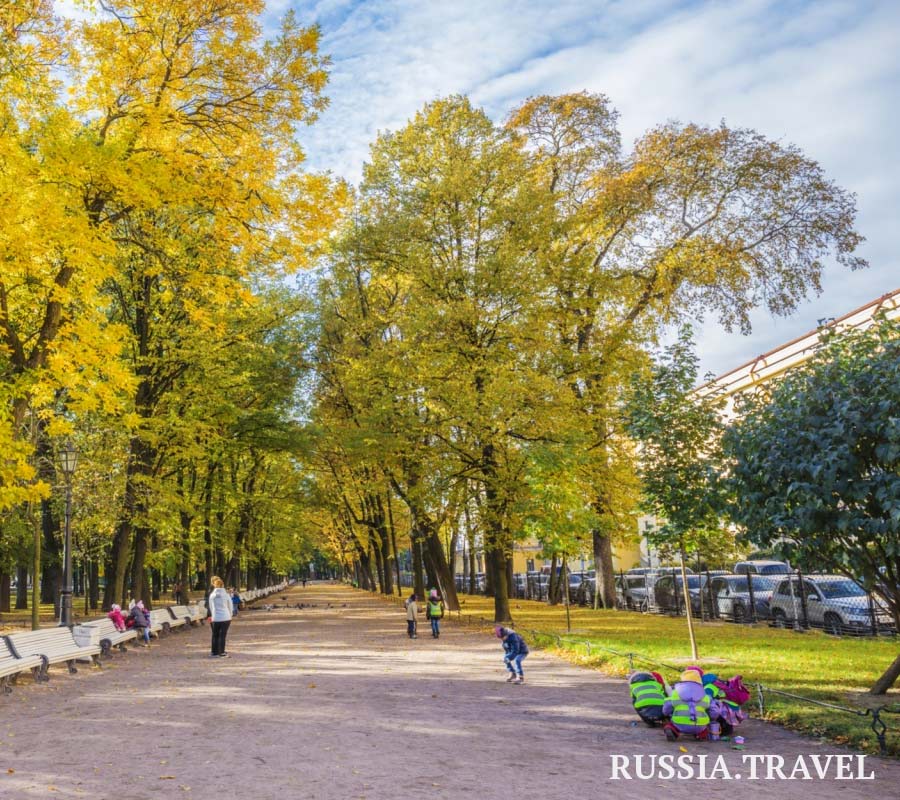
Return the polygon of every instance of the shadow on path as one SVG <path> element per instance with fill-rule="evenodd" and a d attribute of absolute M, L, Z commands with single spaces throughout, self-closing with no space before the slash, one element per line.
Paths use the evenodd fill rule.
<path fill-rule="evenodd" d="M 736 753 L 725 743 L 665 742 L 661 732 L 636 725 L 624 682 L 535 651 L 526 660 L 527 685 L 506 685 L 501 648 L 494 637 L 445 621 L 440 639 L 432 640 L 423 619 L 420 639 L 408 640 L 403 609 L 341 586 L 313 584 L 287 593 L 287 604 L 305 603 L 314 607 L 245 611 L 234 621 L 228 639 L 229 659 L 210 659 L 208 627 L 171 635 L 148 651 L 135 651 L 108 661 L 103 673 L 84 669 L 73 677 L 56 668 L 49 686 L 20 685 L 10 697 L 0 697 L 0 796 L 6 800 L 55 797 L 138 800 L 145 798 L 239 798 L 243 800 L 372 798 L 376 799 L 437 798 L 570 798 L 694 798 L 698 792 L 727 791 L 729 800 L 770 798 L 867 800 L 900 796 L 900 764 L 871 757 L 865 762 L 875 781 L 826 780 L 750 780 L 743 755 L 769 753 L 784 757 L 790 770 L 798 755 L 844 753 L 839 747 L 800 738 L 779 728 L 752 721 L 744 725 L 748 750 Z M 707 772 L 721 754 L 731 773 L 742 773 L 742 780 L 610 780 L 612 755 L 707 755 Z M 286 604 L 277 595 L 259 603 Z"/>

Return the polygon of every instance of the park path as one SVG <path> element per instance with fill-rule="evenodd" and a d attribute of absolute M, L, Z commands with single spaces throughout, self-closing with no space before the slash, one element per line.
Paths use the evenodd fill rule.
<path fill-rule="evenodd" d="M 781 781 L 611 780 L 611 755 L 683 754 L 657 731 L 634 725 L 625 683 L 536 651 L 526 660 L 527 685 L 507 685 L 496 638 L 447 622 L 440 640 L 432 640 L 423 622 L 416 642 L 406 638 L 403 609 L 366 594 L 337 585 L 315 584 L 258 602 L 281 607 L 242 612 L 228 636 L 229 659 L 208 658 L 208 627 L 170 635 L 148 650 L 136 648 L 107 662 L 103 672 L 84 666 L 75 677 L 56 666 L 50 685 L 20 684 L 12 695 L 0 698 L 0 799 L 91 797 L 95 800 L 167 798 L 266 800 L 285 798 L 400 800 L 415 798 L 547 798 L 689 798 L 726 790 L 729 800 L 769 798 L 867 800 L 900 798 L 900 763 L 869 758 L 865 766 L 877 776 L 869 781 L 805 780 Z M 752 721 L 744 725 L 748 753 L 776 753 L 792 764 L 796 755 L 842 753 L 840 748 L 800 738 L 779 728 Z M 722 743 L 702 743 L 680 742 L 689 755 L 723 755 L 732 773 L 742 771 L 741 755 Z"/>

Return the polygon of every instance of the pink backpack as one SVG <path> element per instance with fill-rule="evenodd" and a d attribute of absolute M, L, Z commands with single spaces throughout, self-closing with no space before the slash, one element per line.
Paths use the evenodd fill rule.
<path fill-rule="evenodd" d="M 744 705 L 750 698 L 751 694 L 742 681 L 742 676 L 738 675 L 727 681 L 716 680 L 715 685 L 723 690 L 725 699 L 740 706 Z"/>

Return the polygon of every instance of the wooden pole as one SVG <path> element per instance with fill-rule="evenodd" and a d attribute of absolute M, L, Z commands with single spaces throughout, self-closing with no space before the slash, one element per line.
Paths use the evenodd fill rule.
<path fill-rule="evenodd" d="M 687 578 L 684 547 L 682 545 L 680 552 L 682 587 L 685 605 L 686 616 L 691 647 L 692 659 L 696 662 L 699 658 L 698 651 L 693 624 L 693 619 Z"/>

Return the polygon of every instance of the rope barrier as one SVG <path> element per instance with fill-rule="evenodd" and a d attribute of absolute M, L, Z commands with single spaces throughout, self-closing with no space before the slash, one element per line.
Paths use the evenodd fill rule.
<path fill-rule="evenodd" d="M 870 727 L 879 743 L 880 754 L 887 755 L 887 743 L 886 738 L 889 727 L 881 717 L 882 713 L 900 714 L 900 708 L 894 708 L 884 705 L 874 708 L 868 708 L 862 709 L 845 706 L 818 700 L 782 690 L 777 689 L 757 683 L 757 689 L 758 703 L 761 717 L 765 714 L 765 693 L 777 695 L 801 702 L 808 705 L 813 705 L 853 715 L 863 719 L 872 716 Z"/>

